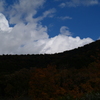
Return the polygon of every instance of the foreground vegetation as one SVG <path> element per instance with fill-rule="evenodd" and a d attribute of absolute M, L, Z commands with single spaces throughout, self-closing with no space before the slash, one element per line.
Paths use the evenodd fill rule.
<path fill-rule="evenodd" d="M 78 69 L 72 68 L 66 69 L 58 69 L 57 66 L 49 65 L 45 68 L 40 68 L 22 69 L 11 74 L 5 75 L 0 76 L 0 96 L 1 98 L 6 97 L 6 100 L 9 98 L 13 98 L 13 100 L 19 100 L 25 97 L 28 97 L 29 100 L 29 98 L 33 100 L 87 100 L 87 98 L 92 98 L 89 100 L 100 100 L 97 98 L 100 98 L 100 61 L 96 60 L 98 61 L 92 63 L 87 67 L 82 68 Z"/>

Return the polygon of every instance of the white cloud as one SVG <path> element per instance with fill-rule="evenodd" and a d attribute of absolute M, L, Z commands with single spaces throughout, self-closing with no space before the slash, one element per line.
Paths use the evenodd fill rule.
<path fill-rule="evenodd" d="M 80 5 L 87 6 L 95 5 L 99 4 L 99 1 L 97 0 L 69 0 L 71 1 L 64 2 L 59 5 L 59 6 L 63 8 L 64 7 L 66 6 L 71 7 L 82 6 Z"/>
<path fill-rule="evenodd" d="M 54 8 L 48 10 L 44 12 L 43 11 L 43 15 L 36 18 L 34 17 L 37 13 L 39 8 L 41 7 L 42 10 L 43 6 L 44 2 L 45 4 L 45 0 L 18 0 L 20 1 L 14 4 L 7 9 L 9 9 L 8 13 L 9 19 L 10 24 L 16 24 L 21 22 L 28 23 L 32 23 L 37 22 L 42 20 L 46 17 L 50 17 L 51 19 L 53 17 L 55 12 L 56 12 L 56 9 Z"/>
<path fill-rule="evenodd" d="M 36 21 L 40 21 L 47 17 L 52 18 L 53 17 L 55 12 L 57 11 L 55 10 L 57 9 L 54 8 L 50 9 L 44 12 L 43 15 L 33 19 Z"/>
<path fill-rule="evenodd" d="M 50 16 L 48 17 L 53 17 L 53 15 L 51 15 L 57 11 L 55 10 L 57 9 L 53 8 L 49 10 L 44 12 L 43 15 L 43 17 Z"/>
<path fill-rule="evenodd" d="M 37 14 L 37 9 L 43 6 L 43 5 L 45 1 L 46 0 L 18 0 L 20 1 L 16 3 L 9 7 L 9 11 L 7 12 L 11 13 L 9 15 L 10 19 L 10 23 L 12 24 L 16 24 L 20 22 L 29 22 L 30 21 L 31 22 L 33 17 L 35 17 L 33 16 Z"/>
<path fill-rule="evenodd" d="M 23 23 L 16 24 L 12 29 L 8 26 L 8 24 L 7 20 L 3 20 L 1 19 L 5 19 L 5 17 L 3 16 L 1 17 L 4 17 L 4 18 L 0 19 L 3 21 L 1 22 L 6 24 L 2 27 L 0 27 L 1 28 L 0 35 L 0 44 L 1 48 L 0 50 L 0 54 L 5 53 L 21 53 L 17 50 L 22 46 L 20 45 L 26 45 L 32 43 L 37 40 L 48 38 L 48 35 L 46 31 L 47 31 L 47 27 L 43 27 L 41 24 L 35 23 L 29 23 L 26 25 Z M 34 52 L 34 45 L 33 47 L 29 47 L 32 49 L 33 49 L 33 54 Z M 29 48 L 27 48 L 28 49 L 24 51 L 28 51 Z M 10 31 L 8 30 L 11 29 Z"/>
<path fill-rule="evenodd" d="M 1 20 L 3 21 L 1 22 L 6 24 L 2 28 L 6 30 L 1 30 L 0 33 L 0 54 L 31 54 L 48 53 L 52 53 L 63 52 L 63 51 L 72 49 L 76 48 L 80 46 L 82 46 L 93 41 L 91 38 L 80 39 L 79 37 L 74 38 L 71 36 L 67 36 L 71 34 L 71 33 L 68 28 L 69 27 L 63 26 L 60 29 L 60 33 L 59 35 L 52 38 L 49 38 L 49 36 L 47 32 L 47 27 L 40 24 L 36 22 L 32 23 L 25 24 L 23 23 L 16 24 L 13 28 L 9 27 L 7 20 L 5 19 L 4 15 L 0 14 L 2 15 L 2 19 L 4 19 L 6 20 Z M 10 31 L 8 30 L 11 29 Z"/>
<path fill-rule="evenodd" d="M 71 32 L 70 32 L 68 27 L 64 26 L 63 25 L 60 29 L 60 33 L 64 35 L 68 35 L 66 36 L 71 35 Z"/>
<path fill-rule="evenodd" d="M 64 26 L 63 25 L 60 29 L 60 33 L 59 35 L 52 38 L 49 38 L 49 36 L 47 32 L 47 27 L 42 25 L 40 21 L 47 17 L 53 18 L 55 11 L 56 13 L 56 9 L 50 9 L 46 11 L 40 16 L 36 18 L 35 17 L 39 8 L 41 7 L 42 9 L 44 2 L 45 4 L 45 0 L 18 0 L 20 1 L 10 6 L 8 11 L 6 11 L 6 14 L 8 14 L 9 22 L 8 24 L 8 21 L 5 16 L 1 13 L 0 14 L 0 54 L 34 54 L 45 53 L 49 53 L 64 52 L 62 51 L 73 49 L 84 45 L 93 41 L 91 38 L 80 39 L 80 37 L 73 38 L 71 35 L 71 32 L 70 32 L 68 27 Z M 2 1 L 0 1 L 0 7 L 2 10 L 2 11 L 4 10 L 3 6 L 4 6 Z M 66 16 L 64 17 L 60 17 L 64 20 L 65 19 L 71 19 L 71 17 Z M 15 26 L 10 28 L 9 23 L 11 24 L 15 24 Z"/>
<path fill-rule="evenodd" d="M 0 15 L 0 31 L 9 31 L 13 28 L 9 28 L 9 25 L 7 20 L 3 14 L 1 12 Z"/>
<path fill-rule="evenodd" d="M 92 42 L 94 41 L 90 38 L 80 39 L 80 37 L 72 38 L 74 37 L 62 35 L 57 35 L 59 36 L 56 36 L 47 40 L 44 40 L 45 42 L 46 43 L 44 47 L 40 53 L 56 53 L 61 52 L 66 50 L 70 50 L 84 45 L 88 43 Z"/>

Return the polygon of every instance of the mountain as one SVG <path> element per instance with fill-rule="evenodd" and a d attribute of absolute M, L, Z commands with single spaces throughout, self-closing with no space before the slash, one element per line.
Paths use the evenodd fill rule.
<path fill-rule="evenodd" d="M 73 68 L 71 67 L 79 68 L 88 66 L 89 63 L 90 65 L 90 63 L 95 61 L 94 57 L 95 58 L 97 58 L 100 53 L 100 40 L 96 40 L 98 41 L 93 42 L 82 47 L 77 48 L 69 51 L 61 52 L 63 53 L 53 54 L 47 54 L 33 55 L 35 54 L 31 55 L 0 55 L 0 73 L 5 72 L 9 72 L 7 73 L 13 72 L 17 70 L 19 70 L 23 68 L 27 68 L 29 69 L 31 67 L 47 67 L 47 65 L 55 65 L 59 68 Z"/>

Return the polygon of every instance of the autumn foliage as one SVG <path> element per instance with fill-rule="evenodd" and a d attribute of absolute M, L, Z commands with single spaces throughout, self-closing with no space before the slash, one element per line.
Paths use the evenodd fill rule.
<path fill-rule="evenodd" d="M 46 68 L 38 68 L 34 70 L 31 72 L 31 76 L 29 84 L 30 85 L 29 94 L 31 96 L 32 100 L 58 100 L 60 98 L 66 97 L 68 95 L 72 96 L 75 100 L 75 98 L 80 98 L 85 95 L 83 94 L 94 92 L 100 92 L 100 61 L 99 61 L 91 63 L 88 67 L 77 69 L 73 68 L 69 69 L 65 69 L 61 70 L 62 69 L 57 69 L 56 66 L 49 66 Z"/>
<path fill-rule="evenodd" d="M 92 95 L 90 100 L 98 100 L 100 99 L 100 90 L 100 39 L 99 41 L 92 43 L 81 48 L 80 48 L 66 52 L 52 55 L 46 55 L 48 54 L 42 55 L 0 55 L 0 100 L 89 100 L 87 94 L 96 94 L 97 92 L 96 98 L 98 95 L 98 99 L 93 98 L 93 95 Z M 86 96 L 86 99 L 82 99 L 80 98 L 85 98 Z"/>

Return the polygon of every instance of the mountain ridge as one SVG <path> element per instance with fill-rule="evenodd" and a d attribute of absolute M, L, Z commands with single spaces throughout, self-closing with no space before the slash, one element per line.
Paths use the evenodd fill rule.
<path fill-rule="evenodd" d="M 11 71 L 11 72 L 22 69 L 23 68 L 28 68 L 28 69 L 32 67 L 47 67 L 49 65 L 55 65 L 59 68 L 73 68 L 71 67 L 79 68 L 89 66 L 87 65 L 95 61 L 94 57 L 95 58 L 96 58 L 100 52 L 100 40 L 96 40 L 98 41 L 93 42 L 82 47 L 77 48 L 69 51 L 65 51 L 61 53 L 51 54 L 45 54 L 31 55 L 27 54 L 29 55 L 0 55 L 0 70 L 1 70 L 0 72 L 4 71 L 8 72 L 6 71 Z"/>

